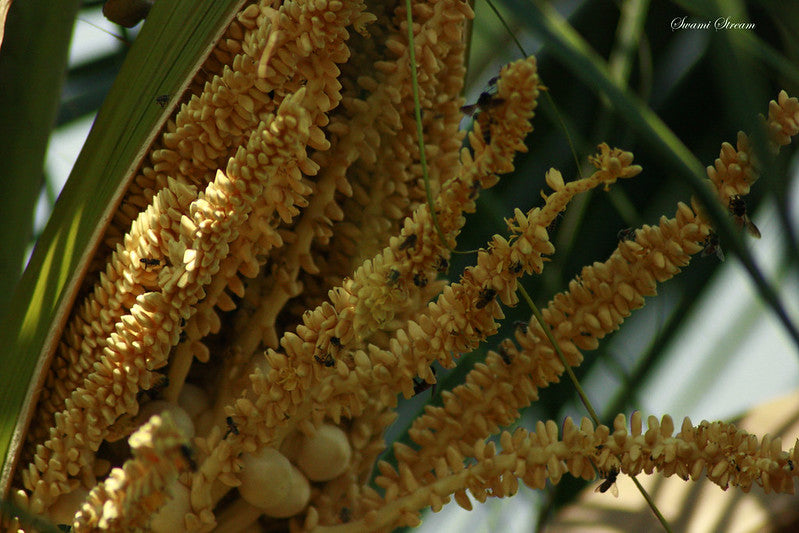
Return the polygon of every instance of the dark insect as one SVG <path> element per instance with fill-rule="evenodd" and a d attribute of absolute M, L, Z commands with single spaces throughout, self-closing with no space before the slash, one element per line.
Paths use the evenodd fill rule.
<path fill-rule="evenodd" d="M 231 434 L 235 435 L 239 435 L 239 430 L 231 415 L 226 417 L 226 422 L 228 429 L 223 438 L 225 438 Z"/>
<path fill-rule="evenodd" d="M 498 349 L 498 354 L 506 365 L 510 365 L 512 361 L 510 353 L 509 353 L 505 347 L 501 346 Z"/>
<path fill-rule="evenodd" d="M 158 105 L 162 108 L 165 108 L 167 104 L 168 104 L 170 99 L 170 95 L 168 94 L 162 94 L 164 95 L 157 96 L 155 100 Z"/>
<path fill-rule="evenodd" d="M 722 262 L 725 260 L 725 255 L 720 245 L 718 236 L 715 232 L 711 231 L 703 243 L 704 247 L 700 257 L 706 257 L 714 255 Z"/>
<path fill-rule="evenodd" d="M 340 347 L 341 346 L 341 342 L 340 338 L 336 337 L 337 336 L 332 336 L 330 339 L 330 344 L 336 347 Z"/>
<path fill-rule="evenodd" d="M 512 274 L 517 274 L 521 272 L 523 268 L 523 264 L 519 261 L 515 261 L 510 265 L 509 270 Z"/>
<path fill-rule="evenodd" d="M 429 383 L 425 380 L 421 378 L 416 378 L 412 381 L 414 382 L 414 395 L 417 395 L 422 392 L 432 387 L 431 395 L 435 395 L 435 383 Z M 430 370 L 435 378 L 436 373 L 435 368 L 431 367 Z"/>
<path fill-rule="evenodd" d="M 491 137 L 490 120 L 482 121 L 480 125 L 481 129 L 483 133 L 483 139 L 485 144 L 488 145 L 491 143 Z"/>
<path fill-rule="evenodd" d="M 339 518 L 342 523 L 348 523 L 351 519 L 351 512 L 349 508 L 345 507 L 344 507 L 340 510 L 339 514 Z"/>
<path fill-rule="evenodd" d="M 528 331 L 528 323 L 524 321 L 517 321 L 515 322 L 514 323 L 514 327 L 519 330 L 522 334 L 526 334 Z"/>
<path fill-rule="evenodd" d="M 442 273 L 446 272 L 449 267 L 449 263 L 447 259 L 439 256 L 433 265 L 437 272 Z"/>
<path fill-rule="evenodd" d="M 755 238 L 761 238 L 761 233 L 757 227 L 749 218 L 747 214 L 747 206 L 745 201 L 740 195 L 735 195 L 730 198 L 728 208 L 730 212 L 733 216 L 736 223 L 740 228 L 745 228 L 750 235 Z"/>
<path fill-rule="evenodd" d="M 634 240 L 635 236 L 635 228 L 624 228 L 617 233 L 617 238 L 619 242 Z"/>
<path fill-rule="evenodd" d="M 470 200 L 474 200 L 477 196 L 481 188 L 479 181 L 474 181 L 476 182 L 473 182 L 469 189 L 469 198 Z"/>
<path fill-rule="evenodd" d="M 140 261 L 145 267 L 145 269 L 149 266 L 157 266 L 161 264 L 161 260 L 160 259 L 150 258 L 141 258 Z"/>
<path fill-rule="evenodd" d="M 155 374 L 159 376 L 157 377 L 158 381 L 153 384 L 149 389 L 139 391 L 138 398 L 143 399 L 144 396 L 148 397 L 151 400 L 156 400 L 161 393 L 169 384 L 169 377 L 165 375 L 161 375 Z"/>
<path fill-rule="evenodd" d="M 618 497 L 619 494 L 618 489 L 616 482 L 618 475 L 618 469 L 612 468 L 605 479 L 595 490 L 595 492 L 604 493 L 610 489 L 614 497 Z"/>
<path fill-rule="evenodd" d="M 461 107 L 461 110 L 465 115 L 473 117 L 479 121 L 480 128 L 483 133 L 483 137 L 486 144 L 490 144 L 491 140 L 490 128 L 492 121 L 489 110 L 503 103 L 505 99 L 496 97 L 496 89 L 495 85 L 497 78 L 492 78 L 489 82 L 489 88 L 481 93 L 475 103 Z M 484 111 L 488 120 L 483 120 L 484 116 L 480 113 Z"/>
<path fill-rule="evenodd" d="M 186 320 L 185 318 L 181 318 L 179 324 L 180 324 L 180 328 L 184 328 L 186 325 Z"/>
<path fill-rule="evenodd" d="M 415 246 L 419 237 L 415 234 L 410 234 L 412 235 L 407 236 L 399 246 L 398 249 L 402 251 L 409 249 Z"/>
<path fill-rule="evenodd" d="M 181 454 L 191 470 L 196 472 L 197 468 L 197 464 L 195 458 L 195 453 L 193 449 L 187 444 L 180 445 Z"/>
<path fill-rule="evenodd" d="M 744 217 L 747 213 L 747 206 L 745 200 L 739 195 L 734 195 L 729 198 L 728 208 L 731 214 L 736 217 Z"/>
<path fill-rule="evenodd" d="M 495 92 L 490 89 L 482 92 L 475 103 L 461 107 L 461 112 L 468 116 L 474 116 L 477 112 L 490 110 L 492 108 L 502 104 L 504 99 L 495 97 Z"/>
<path fill-rule="evenodd" d="M 475 306 L 478 310 L 484 308 L 493 300 L 497 293 L 496 289 L 490 288 L 484 288 L 480 290 L 478 296 L 478 300 L 475 302 Z"/>
<path fill-rule="evenodd" d="M 324 365 L 326 367 L 332 367 L 335 365 L 335 361 L 330 354 L 325 354 L 324 356 L 314 355 L 314 359 L 315 359 L 317 363 Z"/>
<path fill-rule="evenodd" d="M 794 465 L 791 459 L 788 459 L 787 462 L 787 464 L 789 468 L 789 470 L 793 471 L 794 469 Z"/>
<path fill-rule="evenodd" d="M 421 288 L 425 287 L 428 283 L 428 280 L 426 276 L 422 273 L 415 273 L 413 277 L 413 281 L 416 286 Z"/>
<path fill-rule="evenodd" d="M 388 274 L 387 277 L 387 283 L 392 286 L 396 284 L 399 280 L 400 274 L 399 270 L 395 269 L 391 269 Z"/>

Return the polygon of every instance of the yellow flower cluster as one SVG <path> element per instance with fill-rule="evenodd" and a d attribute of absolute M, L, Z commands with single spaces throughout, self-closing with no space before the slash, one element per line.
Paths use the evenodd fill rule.
<path fill-rule="evenodd" d="M 125 463 L 124 467 L 113 469 L 106 480 L 96 486 L 86 497 L 86 501 L 75 517 L 74 531 L 112 530 L 119 531 L 145 528 L 150 521 L 153 528 L 161 529 L 160 523 L 169 521 L 161 511 L 166 501 L 180 491 L 177 481 L 178 471 L 189 469 L 193 466 L 192 453 L 181 432 L 167 412 L 153 417 L 129 438 L 133 459 Z M 64 522 L 71 522 L 71 516 L 67 513 Z M 79 490 L 77 494 L 83 494 L 85 490 Z"/>
<path fill-rule="evenodd" d="M 23 471 L 23 482 L 33 490 L 31 509 L 40 513 L 60 495 L 74 490 L 76 483 L 66 481 L 91 464 L 75 450 L 96 450 L 107 435 L 110 426 L 122 415 L 134 415 L 138 412 L 137 393 L 152 386 L 152 369 L 164 366 L 171 347 L 179 338 L 179 320 L 190 318 L 192 306 L 204 297 L 203 289 L 218 270 L 220 262 L 227 256 L 238 225 L 247 217 L 256 198 L 262 195 L 265 183 L 279 169 L 293 169 L 305 156 L 304 146 L 309 134 L 309 118 L 301 104 L 306 93 L 302 89 L 282 103 L 277 116 L 257 129 L 248 143 L 248 151 L 242 150 L 228 163 L 227 174 L 219 171 L 215 180 L 189 206 L 186 214 L 177 209 L 174 188 L 190 194 L 188 186 L 175 184 L 173 188 L 162 190 L 153 205 L 169 216 L 151 219 L 149 210 L 142 214 L 143 223 L 149 225 L 148 231 L 168 247 L 167 264 L 157 272 L 160 291 L 151 291 L 141 294 L 121 321 L 125 326 L 110 334 L 96 363 L 89 361 L 90 372 L 84 382 L 76 384 L 65 401 L 65 409 L 56 415 L 47 442 L 36 447 L 36 456 L 27 470 Z M 141 269 L 136 252 L 125 250 L 120 264 L 131 270 Z"/>
<path fill-rule="evenodd" d="M 436 511 L 452 496 L 458 504 L 468 510 L 473 508 L 466 489 L 481 503 L 489 496 L 504 497 L 516 494 L 519 480 L 534 489 L 544 489 L 547 480 L 556 485 L 565 474 L 589 480 L 595 478 L 595 468 L 607 475 L 615 471 L 631 475 L 657 471 L 666 476 L 678 475 L 687 481 L 705 475 L 725 490 L 732 484 L 748 492 L 754 483 L 762 486 L 765 492 L 794 492 L 794 480 L 799 474 L 794 465 L 799 459 L 799 446 L 788 452 L 782 450 L 780 440 L 765 435 L 762 440 L 723 422 L 703 422 L 696 426 L 686 417 L 679 433 L 674 435 L 674 423 L 667 414 L 660 421 L 654 416 L 649 417 L 647 430 L 643 431 L 640 411 L 631 416 L 629 431 L 624 415 L 617 415 L 612 428 L 602 425 L 595 428 L 585 417 L 578 428 L 570 418 L 565 419 L 561 435 L 554 421 L 538 422 L 534 433 L 519 427 L 514 433 L 501 432 L 499 452 L 494 442 L 479 440 L 472 444 L 450 445 L 436 463 L 433 474 L 424 478 L 416 476 L 401 460 L 397 471 L 383 462 L 376 483 L 386 489 L 385 503 L 379 512 L 368 513 L 358 524 L 316 528 L 317 532 L 331 533 L 356 528 L 371 530 L 399 524 L 413 526 L 419 523 L 418 516 L 411 511 L 429 505 Z"/>
<path fill-rule="evenodd" d="M 540 325 L 532 320 L 469 372 L 463 385 L 442 394 L 443 407 L 427 407 L 409 430 L 414 446 L 395 445 L 396 469 L 378 460 L 400 394 L 413 397 L 421 383 L 437 381 L 430 364 L 450 366 L 498 330 L 503 305 L 516 306 L 519 277 L 540 272 L 554 248 L 546 230 L 577 194 L 640 174 L 631 153 L 602 144 L 591 159 L 595 173 L 569 182 L 554 168 L 547 173 L 543 206 L 513 213 L 506 236 L 495 235 L 455 283 L 436 278 L 447 270 L 453 246 L 481 190 L 492 187 L 524 148 L 541 87 L 534 57 L 504 66 L 493 88 L 482 95 L 468 149 L 462 147 L 463 28 L 473 13 L 463 0 L 433 0 L 412 5 L 423 135 L 433 202 L 428 206 L 417 141 L 405 8 L 374 2 L 335 0 L 273 2 L 264 0 L 246 4 L 210 55 L 126 193 L 62 337 L 28 435 L 14 495 L 17 505 L 84 532 L 97 529 L 208 531 L 216 527 L 242 530 L 263 519 L 282 529 L 326 531 L 379 530 L 418 523 L 421 508 L 440 509 L 451 497 L 469 509 L 468 490 L 477 500 L 516 493 L 519 480 L 537 489 L 567 473 L 590 480 L 595 474 L 659 472 L 695 479 L 704 472 L 719 484 L 792 492 L 796 449 L 785 453 L 777 440 L 758 440 L 723 423 L 684 424 L 677 436 L 668 416 L 643 431 L 640 414 L 617 419 L 613 428 L 564 422 L 561 438 L 554 421 L 500 435 L 501 450 L 486 442 L 565 371 Z M 638 229 L 603 262 L 587 266 L 542 313 L 569 365 L 574 366 L 607 335 L 703 248 L 712 228 L 699 209 L 680 203 L 675 216 Z M 726 143 L 708 175 L 725 207 L 758 179 L 749 141 L 740 133 L 736 149 Z M 767 127 L 774 146 L 786 144 L 799 130 L 799 102 L 783 93 L 770 105 Z M 381 494 L 368 482 L 376 467 Z"/>

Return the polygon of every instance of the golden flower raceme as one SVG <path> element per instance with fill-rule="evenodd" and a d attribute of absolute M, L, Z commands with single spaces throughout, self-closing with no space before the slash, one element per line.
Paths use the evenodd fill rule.
<path fill-rule="evenodd" d="M 591 159 L 594 174 L 567 182 L 555 168 L 547 172 L 543 206 L 513 212 L 506 236 L 495 235 L 456 282 L 443 279 L 456 240 L 481 191 L 494 185 L 525 146 L 541 87 L 534 57 L 504 66 L 462 149 L 461 118 L 465 24 L 474 14 L 463 0 L 435 0 L 413 4 L 413 29 L 424 140 L 433 202 L 429 206 L 419 161 L 405 7 L 361 0 L 275 1 L 248 2 L 224 34 L 141 166 L 107 231 L 61 339 L 22 452 L 11 495 L 18 507 L 76 530 L 240 531 L 260 522 L 285 531 L 371 531 L 418 524 L 422 508 L 438 510 L 451 499 L 471 509 L 467 491 L 478 501 L 515 494 L 520 481 L 536 489 L 567 474 L 589 480 L 615 472 L 707 477 L 721 486 L 793 492 L 799 450 L 784 451 L 778 439 L 751 436 L 726 423 L 684 423 L 676 435 L 671 417 L 650 418 L 644 431 L 640 414 L 617 417 L 612 428 L 581 422 L 539 422 L 535 431 L 500 432 L 566 370 L 540 324 L 533 318 L 467 374 L 464 384 L 442 394 L 443 406 L 428 406 L 408 432 L 415 446 L 395 445 L 396 467 L 378 460 L 400 395 L 411 397 L 422 380 L 434 384 L 433 362 L 448 368 L 498 330 L 503 306 L 516 306 L 519 277 L 541 273 L 554 250 L 547 229 L 577 194 L 641 174 L 631 153 L 602 144 Z M 585 267 L 543 311 L 543 319 L 570 366 L 581 364 L 581 350 L 591 350 L 704 248 L 713 229 L 699 207 L 680 203 L 674 216 L 637 229 L 604 262 Z M 708 176 L 723 206 L 748 193 L 757 176 L 749 140 L 741 132 L 736 147 L 725 143 Z M 769 105 L 768 132 L 775 149 L 799 131 L 799 102 L 783 92 Z M 5 527 L 24 530 L 22 521 L 8 517 Z"/>

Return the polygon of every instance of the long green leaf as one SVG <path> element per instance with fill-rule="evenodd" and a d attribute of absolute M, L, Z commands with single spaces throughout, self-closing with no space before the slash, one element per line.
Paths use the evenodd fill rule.
<path fill-rule="evenodd" d="M 156 2 L 98 116 L 91 132 L 12 300 L 13 311 L 0 326 L 0 454 L 4 459 L 0 488 L 6 493 L 19 446 L 56 342 L 90 258 L 128 183 L 159 128 L 170 114 L 178 95 L 182 93 L 243 0 L 222 0 L 211 2 L 182 1 Z M 156 101 L 156 97 L 173 94 L 172 105 L 164 109 Z"/>
<path fill-rule="evenodd" d="M 79 7 L 78 0 L 55 2 L 45 0 L 15 1 L 8 14 L 6 23 L 0 51 L 0 159 L 3 163 L 0 173 L 3 193 L 0 197 L 0 211 L 8 223 L 0 224 L 0 239 L 3 249 L 0 274 L 5 290 L 0 293 L 0 318 L 6 313 L 12 289 L 21 274 L 24 254 L 33 233 L 33 210 L 43 182 L 43 162 L 50 131 L 55 121 L 68 54 L 68 46 L 72 31 L 72 23 Z"/>

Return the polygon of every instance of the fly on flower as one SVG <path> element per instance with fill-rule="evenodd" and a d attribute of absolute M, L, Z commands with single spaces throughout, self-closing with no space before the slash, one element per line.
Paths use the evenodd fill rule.
<path fill-rule="evenodd" d="M 735 195 L 729 198 L 728 208 L 738 226 L 746 229 L 751 236 L 759 239 L 761 235 L 760 231 L 750 219 L 747 213 L 747 207 L 746 202 L 740 195 Z"/>
<path fill-rule="evenodd" d="M 593 492 L 604 493 L 610 490 L 612 495 L 618 499 L 619 493 L 618 488 L 616 484 L 617 477 L 619 472 L 617 468 L 612 468 L 608 473 L 605 479 Z"/>
<path fill-rule="evenodd" d="M 489 80 L 487 89 L 481 93 L 475 103 L 461 107 L 461 111 L 468 116 L 473 116 L 480 111 L 486 111 L 504 102 L 504 99 L 499 98 L 495 98 L 496 92 L 497 91 L 496 84 L 498 77 L 494 77 Z"/>
<path fill-rule="evenodd" d="M 227 416 L 226 419 L 227 430 L 223 438 L 225 438 L 231 434 L 235 435 L 239 435 L 239 431 L 238 427 L 232 417 L 233 416 Z"/>
<path fill-rule="evenodd" d="M 617 234 L 617 238 L 619 242 L 634 240 L 636 231 L 634 228 L 628 228 L 621 229 Z"/>
<path fill-rule="evenodd" d="M 703 243 L 704 244 L 704 248 L 701 254 L 702 257 L 706 257 L 714 255 L 722 262 L 725 260 L 725 255 L 720 245 L 718 236 L 715 232 L 711 231 Z"/>
<path fill-rule="evenodd" d="M 160 259 L 150 258 L 141 258 L 140 261 L 145 267 L 145 269 L 149 266 L 157 266 L 161 264 L 161 260 Z"/>
<path fill-rule="evenodd" d="M 478 300 L 475 302 L 475 306 L 478 310 L 484 308 L 493 300 L 497 293 L 496 289 L 490 288 L 484 288 L 480 290 L 478 296 Z"/>

